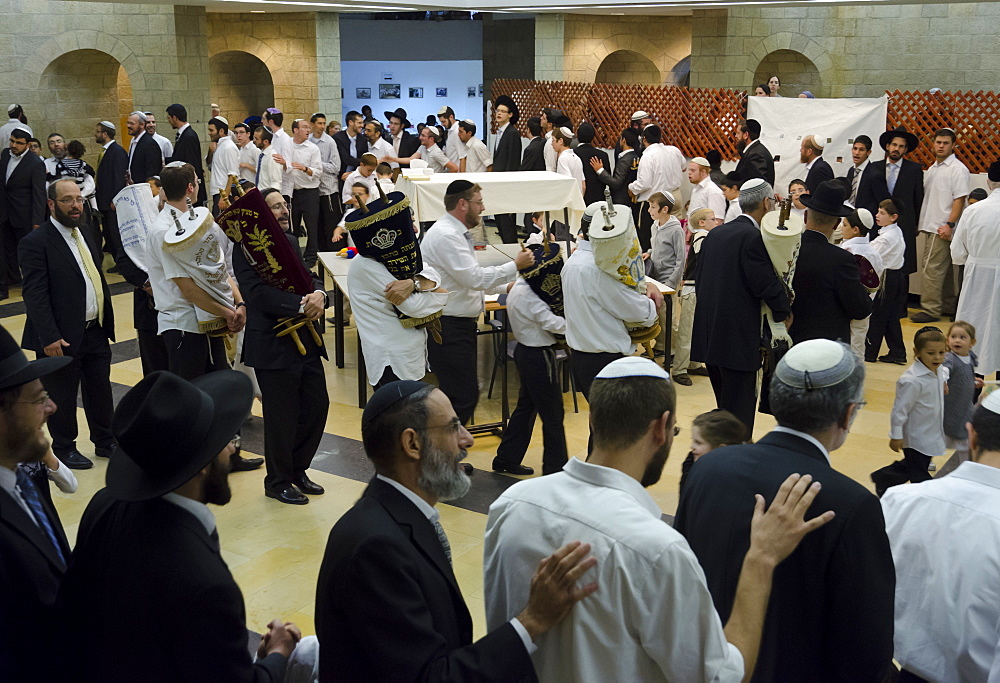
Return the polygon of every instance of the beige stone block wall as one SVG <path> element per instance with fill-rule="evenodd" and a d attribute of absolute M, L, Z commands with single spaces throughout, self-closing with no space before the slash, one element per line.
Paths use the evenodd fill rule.
<path fill-rule="evenodd" d="M 560 14 L 544 14 L 535 16 L 535 80 L 564 80 L 564 55 L 565 51 L 564 38 L 565 17 Z"/>

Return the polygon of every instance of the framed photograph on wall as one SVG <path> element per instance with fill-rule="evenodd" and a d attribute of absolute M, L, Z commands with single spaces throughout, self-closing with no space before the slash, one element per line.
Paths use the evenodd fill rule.
<path fill-rule="evenodd" d="M 436 97 L 448 97 L 448 89 L 444 87 L 435 88 Z"/>
<path fill-rule="evenodd" d="M 356 88 L 356 99 L 371 99 L 371 88 Z"/>
<path fill-rule="evenodd" d="M 413 99 L 416 98 L 423 98 L 423 87 L 411 87 L 408 89 L 409 93 L 409 98 Z"/>
<path fill-rule="evenodd" d="M 476 97 L 477 95 L 477 90 L 476 86 L 471 86 L 467 87 L 467 96 L 471 98 Z"/>
<path fill-rule="evenodd" d="M 388 83 L 379 83 L 379 99 L 401 99 L 401 88 L 400 84 Z"/>

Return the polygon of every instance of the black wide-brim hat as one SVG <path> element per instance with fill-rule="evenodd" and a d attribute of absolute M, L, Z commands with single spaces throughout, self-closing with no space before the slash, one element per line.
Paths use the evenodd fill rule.
<path fill-rule="evenodd" d="M 843 204 L 849 195 L 843 183 L 833 180 L 828 180 L 819 184 L 814 193 L 801 195 L 799 201 L 808 208 L 822 214 L 839 217 L 845 217 L 851 214 L 854 209 Z"/>
<path fill-rule="evenodd" d="M 511 114 L 510 122 L 515 125 L 516 125 L 519 119 L 519 110 L 512 98 L 506 95 L 500 95 L 496 100 L 495 107 L 502 105 L 506 106 Z"/>
<path fill-rule="evenodd" d="M 879 143 L 883 150 L 886 150 L 889 143 L 896 137 L 901 137 L 905 139 L 907 143 L 907 153 L 911 152 L 919 146 L 919 141 L 916 135 L 907 131 L 904 126 L 900 126 L 895 129 L 887 131 L 879 137 Z"/>
<path fill-rule="evenodd" d="M 411 127 L 411 124 L 407 117 L 406 110 L 400 107 L 393 111 L 383 111 L 388 123 L 393 117 L 399 118 L 402 122 L 403 128 L 407 128 Z"/>
<path fill-rule="evenodd" d="M 71 356 L 50 357 L 29 361 L 18 344 L 9 332 L 4 327 L 0 326 L 0 390 L 20 386 L 41 378 L 69 364 L 72 360 Z"/>
<path fill-rule="evenodd" d="M 121 449 L 108 465 L 106 487 L 115 498 L 125 501 L 141 501 L 159 497 L 182 486 L 215 459 L 240 428 L 250 411 L 253 399 L 252 382 L 242 373 L 231 369 L 212 372 L 190 381 L 166 371 L 153 372 L 133 387 L 120 401 L 112 419 L 112 432 Z"/>

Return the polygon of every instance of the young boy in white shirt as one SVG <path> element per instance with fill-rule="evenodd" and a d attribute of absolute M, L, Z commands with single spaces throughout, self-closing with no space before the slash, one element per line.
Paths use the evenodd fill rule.
<path fill-rule="evenodd" d="M 884 270 L 882 287 L 875 297 L 865 344 L 865 361 L 873 363 L 877 361 L 906 365 L 906 353 L 899 319 L 906 313 L 907 277 L 903 271 L 905 250 L 905 241 L 901 230 L 896 223 L 900 212 L 893 200 L 887 199 L 880 203 L 875 222 L 880 226 L 879 235 L 869 244 L 880 256 Z M 889 351 L 883 356 L 878 356 L 884 338 Z"/>
<path fill-rule="evenodd" d="M 382 187 L 383 192 L 387 195 L 395 190 L 395 185 L 392 179 L 393 168 L 385 162 L 381 162 L 376 167 L 375 171 L 378 185 Z"/>
<path fill-rule="evenodd" d="M 862 208 L 856 210 L 851 214 L 843 219 L 841 229 L 843 240 L 839 246 L 857 257 L 861 257 L 872 267 L 880 283 L 884 272 L 881 256 L 870 244 L 868 232 L 874 225 L 874 220 L 871 214 L 867 209 Z M 851 321 L 851 348 L 857 355 L 864 357 L 866 340 L 871 315 L 863 319 Z M 869 286 L 864 280 L 864 270 L 862 276 L 862 284 Z M 870 296 L 874 299 L 876 292 L 871 292 Z M 859 269 L 864 265 L 859 261 Z"/>
<path fill-rule="evenodd" d="M 677 383 L 688 387 L 693 383 L 689 375 L 707 376 L 707 369 L 699 364 L 693 366 L 690 360 L 691 340 L 696 301 L 695 281 L 694 277 L 696 261 L 704 239 L 719 222 L 711 209 L 705 208 L 696 211 L 689 216 L 690 246 L 685 261 L 679 297 L 680 313 L 674 341 L 673 379 Z"/>

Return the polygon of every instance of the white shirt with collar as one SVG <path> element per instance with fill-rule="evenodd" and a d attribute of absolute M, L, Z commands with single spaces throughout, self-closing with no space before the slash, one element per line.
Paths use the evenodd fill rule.
<path fill-rule="evenodd" d="M 565 149 L 559 153 L 557 164 L 556 172 L 562 175 L 572 177 L 582 184 L 585 180 L 582 162 L 581 158 L 571 149 Z"/>
<path fill-rule="evenodd" d="M 693 186 L 690 197 L 688 212 L 688 218 L 697 210 L 704 208 L 712 209 L 715 217 L 720 218 L 726 215 L 727 202 L 721 189 L 712 181 L 710 176 L 706 176 L 703 180 Z"/>
<path fill-rule="evenodd" d="M 255 145 L 251 139 L 244 146 L 239 148 L 239 163 L 241 166 L 239 173 L 240 178 L 256 184 L 256 172 L 260 151 Z M 242 168 L 242 164 L 248 164 L 253 169 Z"/>
<path fill-rule="evenodd" d="M 522 610 L 528 598 L 529 581 L 539 561 L 551 553 L 552 548 L 579 538 L 590 544 L 598 565 L 580 579 L 580 585 L 596 580 L 600 590 L 575 606 L 570 616 L 539 638 L 533 661 L 540 680 L 607 681 L 741 681 L 744 662 L 737 648 L 728 643 L 698 560 L 681 534 L 661 521 L 661 511 L 639 482 L 621 471 L 571 458 L 561 473 L 517 483 L 505 491 L 490 507 L 484 545 L 484 579 L 488 628 L 494 628 Z"/>
<path fill-rule="evenodd" d="M 905 240 L 901 230 L 897 224 L 894 223 L 888 226 L 880 227 L 878 236 L 870 242 L 871 248 L 878 252 L 885 270 L 898 270 L 903 267 L 905 255 Z"/>
<path fill-rule="evenodd" d="M 207 533 L 211 536 L 216 529 L 216 519 L 211 511 L 206 504 L 200 502 L 173 492 L 169 492 L 160 498 L 177 506 L 193 515 L 205 529 Z"/>
<path fill-rule="evenodd" d="M 517 267 L 513 261 L 497 266 L 483 267 L 478 262 L 468 229 L 463 223 L 449 213 L 445 213 L 425 234 L 421 246 L 424 265 L 435 269 L 441 277 L 440 286 L 449 292 L 449 299 L 443 311 L 444 315 L 456 317 L 477 318 L 483 310 L 484 303 L 483 292 L 513 281 L 517 274 Z"/>
<path fill-rule="evenodd" d="M 29 125 L 22 123 L 19 119 L 11 118 L 0 127 L 0 142 L 1 140 L 5 149 L 9 143 L 10 134 L 13 130 L 18 129 L 25 130 L 31 137 L 35 137 Z"/>
<path fill-rule="evenodd" d="M 649 144 L 643 151 L 639 163 L 636 180 L 629 184 L 628 188 L 640 203 L 648 200 L 651 194 L 665 190 L 673 192 L 680 188 L 682 174 L 685 166 L 685 159 L 677 148 L 659 143 Z"/>
<path fill-rule="evenodd" d="M 342 202 L 346 203 L 353 195 L 352 187 L 356 183 L 363 183 L 368 187 L 370 196 L 376 193 L 377 176 L 374 171 L 368 176 L 364 176 L 358 168 L 349 174 L 344 183 L 342 194 Z M 345 216 L 354 208 L 345 207 Z"/>
<path fill-rule="evenodd" d="M 942 162 L 935 162 L 923 173 L 924 195 L 918 227 L 921 232 L 936 233 L 938 228 L 948 222 L 954 200 L 968 196 L 971 190 L 971 176 L 967 167 L 957 159 L 956 154 L 952 154 Z"/>
<path fill-rule="evenodd" d="M 259 177 L 256 184 L 262 193 L 268 189 L 282 190 L 283 174 L 282 167 L 273 158 L 275 151 L 274 145 L 269 145 L 266 149 L 261 151 L 258 161 Z"/>
<path fill-rule="evenodd" d="M 281 156 L 285 162 L 284 168 L 279 163 L 279 168 L 282 168 L 282 175 L 281 194 L 288 196 L 292 195 L 293 185 L 291 173 L 291 160 L 293 143 L 292 139 L 283 128 L 278 128 L 273 134 L 271 145 L 274 154 Z"/>
<path fill-rule="evenodd" d="M 417 158 L 425 160 L 435 173 L 442 173 L 447 172 L 447 164 L 450 160 L 437 144 L 433 144 L 429 147 L 422 146 L 415 151 L 411 158 Z"/>
<path fill-rule="evenodd" d="M 545 142 L 543 148 L 543 156 L 545 164 L 545 170 L 552 172 L 556 172 L 557 169 L 558 155 L 554 149 L 552 137 L 552 130 L 545 133 Z"/>
<path fill-rule="evenodd" d="M 943 424 L 945 386 L 949 375 L 949 369 L 942 364 L 936 374 L 917 359 L 897 380 L 895 398 L 890 419 L 890 439 L 902 439 L 904 448 L 911 448 L 927 456 L 944 456 L 946 448 Z"/>
<path fill-rule="evenodd" d="M 176 130 L 175 141 L 179 138 L 184 131 L 190 127 L 189 123 L 185 122 Z"/>
<path fill-rule="evenodd" d="M 219 194 L 226 184 L 230 175 L 239 176 L 239 170 L 240 150 L 228 136 L 221 136 L 212 159 L 210 186 L 210 195 Z"/>
<path fill-rule="evenodd" d="M 743 213 L 741 208 L 740 208 L 738 199 L 739 198 L 727 201 L 727 206 L 724 218 L 724 223 L 727 223 L 733 220 Z"/>
<path fill-rule="evenodd" d="M 323 170 L 323 165 L 319 148 L 307 139 L 300 143 L 293 142 L 291 154 L 287 159 L 290 170 L 287 175 L 291 178 L 293 191 L 301 189 L 319 189 Z M 297 162 L 308 168 L 309 172 L 292 168 L 291 164 Z"/>
<path fill-rule="evenodd" d="M 857 196 L 856 195 L 855 187 L 860 188 L 860 179 L 870 162 L 870 159 L 866 159 L 860 164 L 853 167 L 855 172 L 854 178 L 858 179 L 856 184 L 852 182 L 852 186 L 849 198 L 851 203 L 856 205 Z"/>
<path fill-rule="evenodd" d="M 13 172 L 25 156 L 28 150 L 27 149 L 19 155 L 15 155 L 11 149 L 6 172 L 5 182 L 8 181 Z"/>
<path fill-rule="evenodd" d="M 379 136 L 374 143 L 369 140 L 368 153 L 373 154 L 380 163 L 386 156 L 395 156 L 394 153 L 393 146 L 387 141 L 383 137 Z M 397 163 L 394 167 L 398 167 Z"/>
<path fill-rule="evenodd" d="M 501 139 L 507 128 L 510 124 L 510 120 L 502 126 L 498 128 L 493 139 L 493 143 L 491 151 L 494 156 L 498 146 Z"/>
<path fill-rule="evenodd" d="M 482 173 L 487 172 L 489 167 L 493 165 L 493 157 L 489 150 L 484 143 L 473 135 L 468 142 L 464 143 L 465 151 L 462 156 L 466 161 L 465 173 Z"/>
<path fill-rule="evenodd" d="M 161 150 L 162 157 L 164 162 L 172 156 L 173 152 L 173 144 L 164 136 L 158 133 L 154 133 L 152 137 L 155 142 L 157 143 Z"/>
<path fill-rule="evenodd" d="M 550 347 L 556 343 L 555 335 L 564 335 L 566 330 L 566 322 L 564 318 L 555 314 L 549 305 L 540 298 L 523 278 L 519 277 L 507 296 L 506 310 L 509 317 L 511 330 L 517 342 L 524 346 L 533 347 Z"/>
<path fill-rule="evenodd" d="M 804 172 L 804 176 L 808 174 L 811 170 L 817 161 L 822 158 L 821 154 L 820 156 L 815 157 L 809 162 L 805 165 Z"/>
<path fill-rule="evenodd" d="M 147 272 L 152 290 L 158 315 L 158 334 L 174 329 L 195 334 L 200 334 L 195 306 L 184 297 L 173 278 L 190 277 L 170 251 L 162 249 L 167 229 L 174 229 L 174 214 L 181 214 L 178 210 L 168 205 L 160 213 L 154 221 L 147 234 L 145 249 Z"/>
<path fill-rule="evenodd" d="M 466 152 L 466 147 L 459 137 L 458 133 L 460 129 L 457 119 L 456 122 L 449 127 L 447 138 L 444 149 L 444 153 L 451 162 L 458 166 L 461 158 L 465 156 Z"/>
<path fill-rule="evenodd" d="M 998 634 L 1000 627 L 1000 586 L 994 569 L 1000 565 L 1000 469 L 976 462 L 964 462 L 948 476 L 916 484 L 889 488 L 881 501 L 888 536 L 896 570 L 894 657 L 908 672 L 932 681 L 998 681 L 994 674 L 1000 673 L 1000 652 Z"/>
<path fill-rule="evenodd" d="M 654 302 L 646 296 L 628 287 L 598 268 L 595 263 L 591 243 L 587 240 L 580 240 L 575 251 L 566 262 L 561 272 L 568 345 L 574 350 L 589 353 L 611 352 L 632 355 L 637 348 L 625 328 L 624 321 L 639 322 L 647 326 L 657 322 L 658 316 Z"/>
<path fill-rule="evenodd" d="M 99 312 L 95 287 L 87 275 L 77 243 L 72 234 L 73 228 L 65 226 L 52 217 L 51 221 L 65 241 L 77 264 L 83 277 L 85 290 L 85 321 L 97 320 Z M 81 240 L 84 236 L 80 231 Z M 85 241 L 83 248 L 87 248 Z"/>
<path fill-rule="evenodd" d="M 338 181 L 341 162 L 336 143 L 331 136 L 324 132 L 318 138 L 313 135 L 307 139 L 319 148 L 322 167 L 322 172 L 320 178 L 320 194 L 324 196 L 336 194 L 339 186 Z"/>

